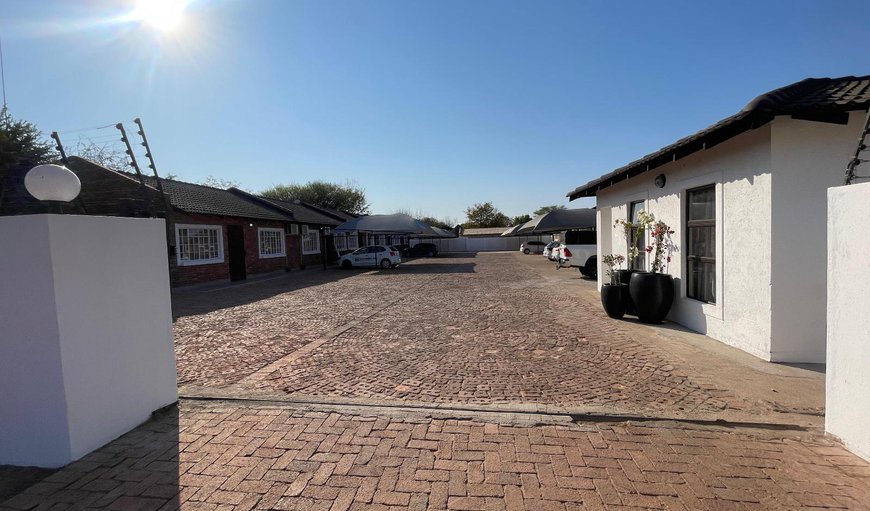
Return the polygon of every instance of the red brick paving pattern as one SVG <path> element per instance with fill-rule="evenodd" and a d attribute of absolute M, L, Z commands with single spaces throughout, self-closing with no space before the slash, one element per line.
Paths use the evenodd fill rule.
<path fill-rule="evenodd" d="M 355 319 L 364 318 L 377 310 L 371 295 L 371 282 L 356 271 L 343 272 L 338 270 L 329 272 L 308 272 L 283 279 L 252 283 L 209 292 L 174 293 L 173 307 L 176 318 L 173 329 L 175 340 L 179 382 L 220 387 L 235 383 L 267 364 L 297 350 L 335 328 Z M 424 276 L 410 275 L 405 279 L 379 281 L 379 299 L 391 299 L 404 293 L 403 287 L 428 278 Z"/>
<path fill-rule="evenodd" d="M 625 333 L 594 304 L 559 294 L 557 289 L 543 286 L 534 272 L 516 262 L 512 254 L 484 254 L 474 258 L 443 258 L 418 260 L 397 270 L 368 272 L 331 271 L 308 275 L 309 286 L 283 292 L 281 282 L 257 284 L 258 300 L 179 319 L 175 327 L 180 382 L 210 387 L 233 387 L 233 395 L 244 395 L 245 388 L 300 395 L 420 402 L 491 404 L 548 404 L 564 406 L 616 406 L 622 409 L 697 411 L 715 411 L 734 401 L 725 391 L 689 375 L 674 358 L 648 342 L 639 342 Z M 281 364 L 281 358 L 343 326 L 351 326 L 312 351 Z M 207 294 L 206 299 L 213 303 L 246 301 L 233 290 Z M 202 294 L 176 301 L 177 312 L 195 307 Z M 277 363 L 268 374 L 253 374 L 273 361 Z M 332 283 L 326 279 L 346 277 Z"/>
<path fill-rule="evenodd" d="M 0 509 L 123 509 L 248 510 L 252 509 L 357 510 L 441 509 L 460 510 L 694 509 L 868 509 L 870 465 L 826 442 L 799 441 L 756 431 L 754 435 L 701 427 L 620 424 L 519 427 L 486 422 L 421 418 L 390 419 L 298 410 L 267 406 L 249 407 L 185 402 L 179 415 L 169 411 L 0 505 Z"/>

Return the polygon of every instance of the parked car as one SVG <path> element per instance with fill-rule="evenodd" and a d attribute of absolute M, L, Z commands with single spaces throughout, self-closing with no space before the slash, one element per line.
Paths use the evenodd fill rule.
<path fill-rule="evenodd" d="M 338 260 L 339 267 L 347 269 L 354 267 L 380 267 L 385 269 L 394 268 L 402 262 L 400 252 L 398 248 L 390 246 L 375 245 L 362 247 L 348 254 L 341 256 Z"/>
<path fill-rule="evenodd" d="M 528 241 L 520 245 L 520 251 L 527 255 L 531 253 L 535 253 L 539 254 L 543 253 L 546 243 L 539 241 Z"/>
<path fill-rule="evenodd" d="M 436 244 L 432 243 L 419 243 L 415 245 L 407 248 L 403 252 L 406 257 L 419 257 L 423 256 L 428 257 L 435 257 L 438 253 L 438 248 Z"/>
<path fill-rule="evenodd" d="M 543 251 L 543 255 L 553 262 L 557 260 L 555 256 L 554 250 L 561 245 L 561 241 L 553 241 L 546 245 Z"/>
<path fill-rule="evenodd" d="M 555 256 L 558 263 L 558 268 L 562 268 L 571 267 L 578 268 L 583 275 L 589 278 L 597 278 L 597 239 L 595 230 L 588 230 L 586 231 L 566 231 L 565 242 L 555 249 Z"/>

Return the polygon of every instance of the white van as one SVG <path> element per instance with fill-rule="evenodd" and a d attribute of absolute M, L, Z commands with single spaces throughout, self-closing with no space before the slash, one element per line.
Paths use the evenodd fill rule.
<path fill-rule="evenodd" d="M 578 268 L 583 275 L 589 278 L 597 278 L 597 235 L 595 230 L 574 230 L 572 231 L 566 231 L 564 241 L 559 247 L 555 249 L 555 255 L 559 268 L 566 268 L 571 267 Z"/>

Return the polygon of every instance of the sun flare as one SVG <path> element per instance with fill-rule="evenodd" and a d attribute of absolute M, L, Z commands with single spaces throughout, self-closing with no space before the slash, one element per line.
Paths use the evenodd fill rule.
<path fill-rule="evenodd" d="M 182 23 L 184 11 L 188 1 L 184 0 L 139 0 L 136 8 L 132 14 L 133 18 L 149 25 L 161 31 L 170 31 L 178 27 Z"/>

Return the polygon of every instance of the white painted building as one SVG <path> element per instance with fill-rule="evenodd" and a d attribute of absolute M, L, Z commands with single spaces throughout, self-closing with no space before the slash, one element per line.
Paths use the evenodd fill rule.
<path fill-rule="evenodd" d="M 826 362 L 826 189 L 842 184 L 846 162 L 854 151 L 870 100 L 870 76 L 832 79 L 808 79 L 759 96 L 736 115 L 575 189 L 568 198 L 597 196 L 599 256 L 610 253 L 627 255 L 628 247 L 622 229 L 613 227 L 616 219 L 630 219 L 632 210 L 645 209 L 674 228 L 673 240 L 679 248 L 666 271 L 675 277 L 676 295 L 669 319 L 766 360 L 785 362 Z M 639 257 L 636 268 L 649 270 L 649 255 Z M 599 279 L 606 278 L 602 267 Z"/>

